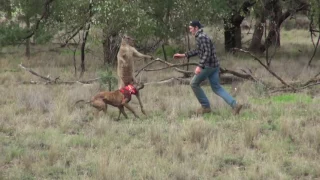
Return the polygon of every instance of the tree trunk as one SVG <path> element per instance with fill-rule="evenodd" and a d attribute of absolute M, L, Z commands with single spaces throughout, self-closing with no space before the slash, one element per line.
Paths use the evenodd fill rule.
<path fill-rule="evenodd" d="M 235 37 L 235 46 L 236 48 L 240 48 L 241 49 L 242 48 L 242 44 L 241 39 L 242 39 L 241 34 L 241 29 L 240 24 L 236 26 L 235 29 L 235 34 L 234 39 Z"/>
<path fill-rule="evenodd" d="M 269 32 L 267 38 L 266 38 L 263 50 L 266 50 L 267 49 L 271 46 L 280 47 L 280 27 L 276 27 L 278 26 L 274 23 L 276 22 L 272 22 L 270 23 Z"/>
<path fill-rule="evenodd" d="M 103 30 L 104 34 L 104 39 L 102 43 L 103 45 L 104 61 L 104 65 L 108 64 L 110 65 L 114 65 L 116 61 L 117 53 L 119 49 L 119 46 L 117 42 L 117 33 L 113 32 L 112 33 L 108 33 L 106 29 Z"/>
<path fill-rule="evenodd" d="M 26 49 L 25 54 L 28 60 L 30 57 L 30 38 L 27 38 L 26 41 L 25 46 L 26 44 Z M 26 26 L 29 31 L 30 29 L 30 18 L 28 17 L 27 16 L 25 20 L 26 22 Z"/>
<path fill-rule="evenodd" d="M 144 46 L 143 53 L 146 54 L 147 54 L 147 41 L 144 42 Z M 143 60 L 144 65 L 146 62 L 147 64 L 147 60 L 149 59 L 145 58 Z"/>
<path fill-rule="evenodd" d="M 191 47 L 190 44 L 189 29 L 187 25 L 186 27 L 186 31 L 187 45 L 187 51 L 190 51 Z M 188 71 L 189 70 L 189 66 L 190 65 L 186 66 L 186 70 Z M 187 61 L 188 64 L 190 60 L 188 56 Z"/>
<path fill-rule="evenodd" d="M 290 13 L 291 12 L 286 12 L 281 16 L 277 22 L 274 22 L 270 24 L 269 32 L 262 49 L 261 48 L 262 52 L 260 53 L 262 53 L 268 48 L 273 45 L 273 46 L 280 47 L 280 28 L 283 21 L 288 17 L 289 17 Z"/>
<path fill-rule="evenodd" d="M 77 70 L 76 57 L 76 53 L 78 46 L 77 44 L 77 46 L 73 51 L 73 58 L 74 72 L 75 72 L 74 76 L 77 77 Z"/>
<path fill-rule="evenodd" d="M 84 33 L 81 46 L 81 69 L 80 78 L 82 77 L 85 71 L 85 49 L 86 43 L 90 28 L 90 24 L 89 22 L 85 30 L 84 29 Z"/>
<path fill-rule="evenodd" d="M 225 51 L 228 52 L 234 48 L 242 48 L 242 44 L 241 39 L 242 39 L 241 34 L 241 28 L 240 26 L 243 20 L 245 15 L 249 15 L 250 11 L 249 8 L 253 6 L 256 2 L 254 2 L 244 1 L 239 10 L 234 10 L 232 11 L 230 16 L 224 19 L 224 23 L 225 47 Z M 237 1 L 234 1 L 234 3 L 237 3 Z"/>
<path fill-rule="evenodd" d="M 6 15 L 6 19 L 9 20 L 13 19 L 12 18 L 12 6 L 10 0 L 5 0 L 4 3 Z"/>
<path fill-rule="evenodd" d="M 241 19 L 241 22 L 225 22 L 224 28 L 225 44 L 225 51 L 228 52 L 232 50 L 232 48 L 242 48 L 241 35 L 241 29 L 240 25 L 242 21 Z"/>
<path fill-rule="evenodd" d="M 89 33 L 89 32 L 91 25 L 90 21 L 89 21 L 86 26 L 84 30 L 83 35 L 81 47 L 81 69 L 80 78 L 82 77 L 85 71 L 85 49 L 86 43 Z M 89 9 L 89 17 L 91 18 L 93 14 L 92 15 L 93 0 L 90 0 Z"/>
<path fill-rule="evenodd" d="M 274 21 L 273 23 L 271 23 L 269 28 L 270 28 L 269 34 L 271 35 L 270 38 L 270 45 L 278 47 L 280 47 L 280 27 L 277 27 L 277 25 Z"/>
<path fill-rule="evenodd" d="M 167 54 L 166 53 L 165 46 L 166 45 L 162 44 L 162 48 L 165 61 L 167 61 Z"/>
<path fill-rule="evenodd" d="M 260 17 L 262 18 L 257 18 L 256 24 L 255 25 L 254 32 L 252 38 L 251 43 L 249 47 L 249 51 L 253 52 L 254 53 L 261 53 L 262 49 L 261 41 L 263 36 L 265 21 L 266 23 L 264 16 Z"/>
<path fill-rule="evenodd" d="M 232 28 L 230 28 L 226 25 L 225 24 L 224 28 L 225 46 L 225 51 L 228 52 L 233 48 L 235 47 L 234 32 Z"/>

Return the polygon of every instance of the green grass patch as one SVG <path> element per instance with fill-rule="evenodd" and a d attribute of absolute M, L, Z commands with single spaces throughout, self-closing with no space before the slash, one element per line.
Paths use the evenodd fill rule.
<path fill-rule="evenodd" d="M 289 93 L 287 94 L 283 94 L 275 96 L 273 96 L 269 98 L 250 98 L 250 102 L 252 103 L 259 104 L 263 104 L 274 103 L 278 104 L 289 103 L 310 103 L 312 102 L 312 98 L 309 96 L 305 94 L 301 94 Z"/>
<path fill-rule="evenodd" d="M 17 72 L 21 72 L 21 70 L 19 69 L 2 69 L 4 70 L 0 70 L 0 73 L 4 73 L 8 72 L 13 73 Z"/>
<path fill-rule="evenodd" d="M 279 123 L 278 121 L 270 120 L 262 124 L 261 129 L 264 130 L 274 131 L 279 130 L 280 126 L 279 127 Z"/>
<path fill-rule="evenodd" d="M 96 147 L 97 145 L 98 144 L 96 139 L 91 139 L 90 137 L 83 135 L 77 135 L 73 136 L 69 139 L 68 146 L 73 147 L 80 147 L 78 146 L 86 148 Z"/>
<path fill-rule="evenodd" d="M 202 115 L 204 118 L 204 119 L 209 121 L 213 123 L 213 124 L 219 122 L 229 120 L 231 116 L 232 115 L 230 109 L 222 109 L 224 110 L 214 111 L 211 113 L 206 114 Z M 228 112 L 229 110 L 230 112 Z"/>
<path fill-rule="evenodd" d="M 32 174 L 33 173 L 22 169 L 14 168 L 13 169 L 12 173 L 10 173 L 5 179 L 5 175 L 2 179 L 1 175 L 0 178 L 2 180 L 3 178 L 3 180 L 7 179 L 14 180 L 33 180 L 38 179 Z"/>
<path fill-rule="evenodd" d="M 241 119 L 242 120 L 250 120 L 258 118 L 258 114 L 255 112 L 251 110 L 244 109 L 242 110 L 241 111 L 241 112 L 239 116 Z"/>
<path fill-rule="evenodd" d="M 219 168 L 227 168 L 227 169 L 231 167 L 229 166 L 236 166 L 242 169 L 243 168 L 250 162 L 245 162 L 247 161 L 243 158 L 245 157 L 233 155 L 228 154 L 222 157 L 218 157 L 218 164 Z"/>
<path fill-rule="evenodd" d="M 74 54 L 73 50 L 67 49 L 63 49 L 59 52 L 63 55 L 73 55 Z M 77 50 L 75 54 L 78 55 L 82 54 L 81 53 L 81 51 Z"/>
<path fill-rule="evenodd" d="M 312 102 L 312 98 L 309 96 L 305 94 L 295 94 L 291 93 L 293 94 L 284 94 L 276 96 L 271 97 L 271 101 L 277 103 L 310 103 Z"/>
<path fill-rule="evenodd" d="M 52 167 L 47 167 L 46 170 L 45 175 L 46 173 L 46 177 L 50 177 L 52 179 L 60 179 L 65 175 L 66 171 L 64 167 L 58 166 L 54 166 Z"/>
<path fill-rule="evenodd" d="M 9 162 L 13 160 L 13 159 L 20 158 L 23 154 L 25 151 L 26 150 L 22 147 L 14 144 L 11 145 L 6 147 L 4 151 L 4 154 L 6 158 L 6 162 Z"/>

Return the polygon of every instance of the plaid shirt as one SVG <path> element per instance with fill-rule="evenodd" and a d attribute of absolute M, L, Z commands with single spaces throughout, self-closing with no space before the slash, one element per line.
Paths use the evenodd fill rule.
<path fill-rule="evenodd" d="M 208 67 L 218 67 L 219 65 L 219 61 L 216 55 L 215 47 L 211 39 L 204 33 L 202 29 L 199 29 L 197 33 L 195 35 L 197 48 L 193 50 L 186 52 L 185 54 L 187 58 L 194 56 L 199 55 L 200 59 L 199 66 L 200 67 L 203 69 L 207 66 Z"/>

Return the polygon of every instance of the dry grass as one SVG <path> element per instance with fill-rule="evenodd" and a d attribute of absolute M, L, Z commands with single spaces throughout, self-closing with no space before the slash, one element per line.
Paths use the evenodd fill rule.
<path fill-rule="evenodd" d="M 237 116 L 233 116 L 230 109 L 223 100 L 212 93 L 209 87 L 204 87 L 212 105 L 213 114 L 197 117 L 192 112 L 199 106 L 189 85 L 160 86 L 154 85 L 146 86 L 141 93 L 147 116 L 143 116 L 139 110 L 137 101 L 134 96 L 131 104 L 141 116 L 141 120 L 134 120 L 133 115 L 128 112 L 129 117 L 118 122 L 114 120 L 118 112 L 117 108 L 110 107 L 107 114 L 100 114 L 100 118 L 94 118 L 92 113 L 94 109 L 88 106 L 74 107 L 74 102 L 80 99 L 88 99 L 99 90 L 99 84 L 85 85 L 25 85 L 20 82 L 40 79 L 18 68 L 18 64 L 22 62 L 42 74 L 67 80 L 74 79 L 72 61 L 72 54 L 39 53 L 28 60 L 21 58 L 22 53 L 3 56 L 0 60 L 1 69 L 0 74 L 0 179 L 184 179 L 320 179 L 320 172 L 320 114 L 319 110 L 320 96 L 316 88 L 295 94 L 287 94 L 269 97 L 261 85 L 249 82 L 237 84 L 238 90 L 235 98 L 241 102 L 251 104 Z M 275 58 L 271 68 L 287 81 L 298 81 L 307 79 L 319 70 L 319 61 L 315 61 L 315 67 L 307 70 L 302 66 L 309 58 L 301 57 L 289 59 L 284 55 Z M 220 55 L 222 66 L 237 70 L 251 68 L 255 76 L 274 84 L 280 84 L 253 60 L 240 56 Z M 139 77 L 143 81 L 155 81 L 179 75 L 169 70 L 164 73 L 146 72 Z M 83 79 L 95 78 L 102 62 L 88 55 L 88 71 Z M 293 36 L 292 33 L 301 34 L 298 38 L 305 39 L 304 32 L 285 32 Z M 230 92 L 231 86 L 224 86 Z M 138 63 L 137 68 L 143 65 Z"/>

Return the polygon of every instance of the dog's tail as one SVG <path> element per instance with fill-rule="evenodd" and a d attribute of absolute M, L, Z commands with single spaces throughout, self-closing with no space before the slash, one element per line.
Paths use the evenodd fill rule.
<path fill-rule="evenodd" d="M 74 106 L 76 106 L 78 103 L 83 102 L 86 104 L 92 103 L 90 102 L 92 101 L 79 100 L 75 102 Z"/>

